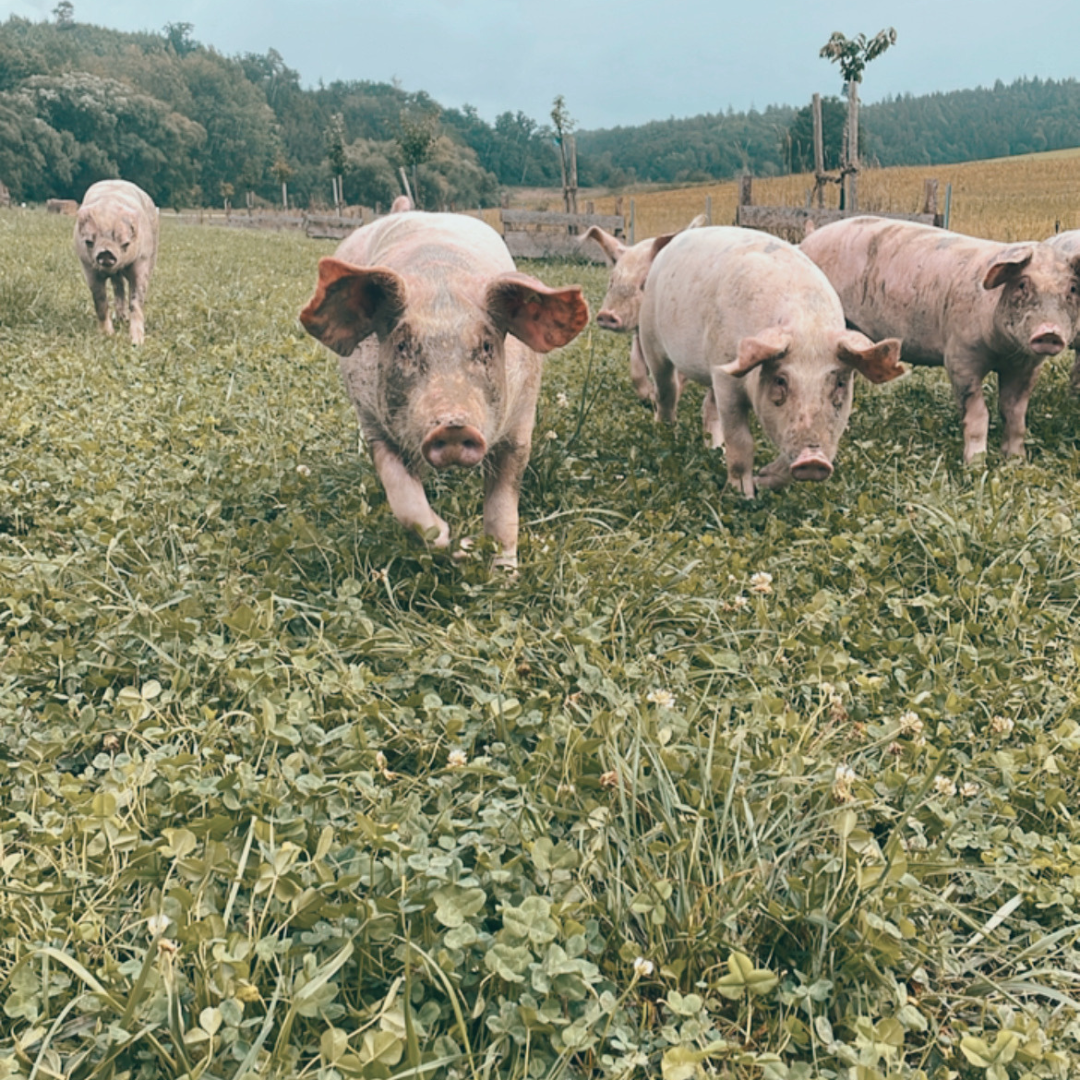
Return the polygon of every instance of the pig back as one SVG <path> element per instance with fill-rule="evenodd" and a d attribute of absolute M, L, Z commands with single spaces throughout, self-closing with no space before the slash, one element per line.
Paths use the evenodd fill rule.
<path fill-rule="evenodd" d="M 993 334 L 993 316 L 998 297 L 982 287 L 987 271 L 1005 245 L 916 223 L 868 216 L 842 220 L 813 231 L 799 247 L 820 266 L 839 295 L 848 322 L 874 340 L 889 337 L 903 337 L 903 359 L 919 364 L 942 365 L 952 337 L 961 332 L 974 343 L 989 340 Z"/>
<path fill-rule="evenodd" d="M 335 253 L 335 257 L 358 266 L 384 266 L 401 274 L 427 277 L 454 276 L 462 274 L 484 278 L 514 272 L 515 266 L 502 237 L 488 225 L 476 218 L 455 214 L 408 211 L 389 215 L 356 230 L 340 244 Z"/>

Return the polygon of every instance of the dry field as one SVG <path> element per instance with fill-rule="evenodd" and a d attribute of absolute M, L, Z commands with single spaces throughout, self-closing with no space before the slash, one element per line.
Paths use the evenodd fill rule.
<path fill-rule="evenodd" d="M 924 178 L 939 179 L 939 202 L 943 210 L 946 184 L 952 184 L 951 228 L 960 232 L 1008 241 L 1046 236 L 1054 232 L 1057 221 L 1062 229 L 1080 228 L 1080 149 L 956 164 L 867 169 L 860 178 L 860 206 L 868 211 L 917 212 L 921 207 Z M 638 238 L 680 228 L 695 215 L 704 211 L 707 197 L 711 197 L 714 224 L 733 223 L 738 197 L 737 180 L 684 188 L 628 192 L 623 201 L 627 211 L 629 198 L 634 198 Z M 754 180 L 754 202 L 763 205 L 804 206 L 813 185 L 812 174 Z M 518 197 L 522 204 L 561 210 L 559 193 L 535 189 Z M 598 213 L 614 213 L 615 196 L 584 193 L 578 203 L 583 209 L 586 198 L 594 202 Z M 827 205 L 837 206 L 838 194 L 835 186 L 826 193 Z"/>

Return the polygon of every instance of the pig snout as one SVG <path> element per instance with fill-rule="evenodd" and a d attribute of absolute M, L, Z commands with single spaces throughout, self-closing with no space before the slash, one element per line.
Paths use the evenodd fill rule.
<path fill-rule="evenodd" d="M 1033 352 L 1039 355 L 1055 355 L 1063 350 L 1066 346 L 1066 340 L 1060 327 L 1051 323 L 1045 323 L 1036 328 L 1030 339 L 1030 346 Z"/>
<path fill-rule="evenodd" d="M 813 447 L 808 447 L 803 449 L 790 466 L 791 473 L 796 481 L 823 481 L 828 479 L 834 470 L 831 462 L 819 448 Z"/>
<path fill-rule="evenodd" d="M 475 427 L 465 424 L 444 423 L 437 426 L 430 431 L 422 442 L 421 451 L 425 459 L 437 470 L 455 466 L 471 467 L 480 463 L 486 454 L 487 444 L 483 434 Z"/>
<path fill-rule="evenodd" d="M 596 319 L 597 324 L 603 329 L 613 331 L 619 331 L 623 329 L 623 323 L 619 316 L 610 310 L 603 309 L 598 312 Z"/>
<path fill-rule="evenodd" d="M 116 254 L 106 249 L 99 252 L 96 256 L 96 263 L 103 268 L 109 268 L 115 265 L 117 261 Z"/>

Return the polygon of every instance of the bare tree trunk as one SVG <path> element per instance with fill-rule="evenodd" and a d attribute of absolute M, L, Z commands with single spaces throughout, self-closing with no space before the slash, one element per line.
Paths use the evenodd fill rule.
<path fill-rule="evenodd" d="M 812 109 L 814 152 L 815 186 L 816 201 L 819 208 L 823 208 L 824 202 L 824 171 L 823 126 L 822 117 L 821 98 L 819 93 L 814 93 L 812 101 Z"/>
<path fill-rule="evenodd" d="M 848 176 L 848 209 L 853 212 L 858 210 L 857 184 L 859 163 L 858 127 L 858 112 L 859 108 L 858 89 L 858 81 L 852 80 L 849 84 L 849 127 L 848 150 L 849 161 L 853 171 Z"/>

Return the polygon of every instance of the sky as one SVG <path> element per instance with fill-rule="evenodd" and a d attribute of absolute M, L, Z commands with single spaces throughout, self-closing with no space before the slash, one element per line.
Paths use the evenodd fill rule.
<path fill-rule="evenodd" d="M 475 106 L 486 121 L 510 109 L 547 123 L 554 96 L 561 93 L 581 129 L 634 125 L 656 119 L 808 102 L 813 93 L 839 94 L 842 82 L 835 66 L 817 55 L 833 31 L 871 36 L 889 26 L 897 28 L 897 44 L 867 68 L 860 96 L 867 103 L 892 95 L 962 89 L 1025 77 L 1080 78 L 1080 0 L 902 0 L 740 0 L 334 0 L 179 0 L 150 4 L 142 0 L 74 0 L 75 20 L 123 30 L 160 30 L 167 23 L 191 23 L 193 38 L 226 54 L 277 50 L 306 87 L 335 80 L 399 81 L 405 91 L 425 90 L 444 107 Z M 0 18 L 17 15 L 35 20 L 49 18 L 57 0 L 0 0 Z"/>

